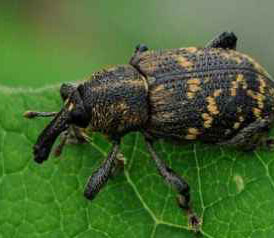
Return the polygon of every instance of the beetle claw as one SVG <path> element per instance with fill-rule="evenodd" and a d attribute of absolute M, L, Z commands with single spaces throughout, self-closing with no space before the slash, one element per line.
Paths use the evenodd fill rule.
<path fill-rule="evenodd" d="M 148 47 L 144 44 L 141 43 L 137 45 L 135 51 L 135 53 L 139 52 L 140 53 L 144 52 L 148 50 Z"/>

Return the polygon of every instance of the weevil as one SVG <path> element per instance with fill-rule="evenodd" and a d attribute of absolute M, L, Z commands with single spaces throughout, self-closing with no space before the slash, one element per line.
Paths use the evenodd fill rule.
<path fill-rule="evenodd" d="M 273 141 L 268 134 L 273 125 L 274 105 L 274 81 L 264 68 L 251 57 L 236 50 L 237 38 L 233 32 L 223 32 L 217 36 L 203 47 L 195 47 L 161 50 L 150 50 L 143 44 L 138 45 L 128 65 L 119 65 L 93 74 L 90 79 L 77 85 L 69 84 L 63 84 L 59 90 L 65 106 L 58 112 L 26 112 L 25 116 L 29 118 L 50 116 L 54 118 L 39 136 L 33 148 L 34 159 L 38 164 L 48 159 L 52 147 L 57 137 L 62 133 L 62 138 L 57 150 L 59 154 L 69 136 L 81 142 L 85 141 L 85 130 L 97 131 L 107 135 L 113 145 L 107 157 L 99 167 L 88 180 L 84 194 L 86 198 L 92 200 L 107 182 L 112 173 L 122 137 L 131 131 L 140 131 L 144 136 L 146 145 L 159 173 L 169 185 L 172 185 L 179 195 L 179 206 L 188 212 L 192 225 L 196 225 L 201 221 L 191 212 L 190 203 L 190 187 L 183 177 L 174 171 L 163 161 L 158 156 L 154 148 L 154 141 L 161 138 L 192 143 L 196 141 L 218 145 L 234 146 L 241 149 L 252 150 L 263 144 L 272 147 Z"/>

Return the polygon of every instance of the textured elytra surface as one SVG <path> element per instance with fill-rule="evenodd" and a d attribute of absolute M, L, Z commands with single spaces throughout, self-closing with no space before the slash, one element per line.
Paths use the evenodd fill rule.
<path fill-rule="evenodd" d="M 218 48 L 199 48 L 192 47 L 188 48 L 184 48 L 165 50 L 139 52 L 132 57 L 131 62 L 139 71 L 148 76 L 149 93 L 150 117 L 147 131 L 152 135 L 159 137 L 170 137 L 178 139 L 197 140 L 211 142 L 215 143 L 220 142 L 224 143 L 234 137 L 239 135 L 244 128 L 248 128 L 253 122 L 272 117 L 273 111 L 272 107 L 273 103 L 273 81 L 260 64 L 250 57 L 235 50 L 226 50 Z"/>
<path fill-rule="evenodd" d="M 80 238 L 91 237 L 195 237 L 194 233 L 188 230 L 186 216 L 177 207 L 174 201 L 175 195 L 171 189 L 167 188 L 158 174 L 144 146 L 142 136 L 137 133 L 130 134 L 123 139 L 123 152 L 127 162 L 124 171 L 113 178 L 93 202 L 87 201 L 83 196 L 83 189 L 88 177 L 99 165 L 107 153 L 110 146 L 102 136 L 95 134 L 91 145 L 67 146 L 61 158 L 51 158 L 41 166 L 34 162 L 32 156 L 32 146 L 36 139 L 38 134 L 44 127 L 49 120 L 39 119 L 32 121 L 22 118 L 22 113 L 28 109 L 51 111 L 60 109 L 61 101 L 56 87 L 37 91 L 2 89 L 0 91 L 0 205 L 0 237 L 38 237 L 76 237 Z M 274 156 L 272 152 L 258 151 L 251 153 L 245 153 L 214 147 L 199 145 L 178 146 L 166 143 L 158 143 L 157 150 L 162 158 L 175 170 L 186 178 L 192 189 L 192 199 L 194 208 L 203 219 L 202 233 L 200 237 L 218 238 L 229 237 L 273 237 L 274 233 Z"/>

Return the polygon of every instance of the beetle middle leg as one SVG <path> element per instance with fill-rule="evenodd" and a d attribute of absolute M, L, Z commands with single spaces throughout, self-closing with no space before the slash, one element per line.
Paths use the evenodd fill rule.
<path fill-rule="evenodd" d="M 60 140 L 59 144 L 55 147 L 54 151 L 54 155 L 57 157 L 61 155 L 64 147 L 67 144 L 84 144 L 88 142 L 89 141 L 89 137 L 85 130 L 87 130 L 82 128 L 74 126 L 70 126 L 69 128 L 60 135 Z"/>
<path fill-rule="evenodd" d="M 200 221 L 200 219 L 192 212 L 190 205 L 190 188 L 188 184 L 185 180 L 169 167 L 159 158 L 153 147 L 153 142 L 148 138 L 146 138 L 145 141 L 150 154 L 155 163 L 156 166 L 159 173 L 169 185 L 170 185 L 179 193 L 177 201 L 180 208 L 186 211 L 188 215 L 189 219 L 189 223 L 195 231 L 199 229 Z"/>
<path fill-rule="evenodd" d="M 100 191 L 107 182 L 110 177 L 112 176 L 114 168 L 115 168 L 116 164 L 115 162 L 117 154 L 119 150 L 120 145 L 120 141 L 115 141 L 113 144 L 112 148 L 107 157 L 100 167 L 94 172 L 92 176 L 89 177 L 87 184 L 85 188 L 84 195 L 87 199 L 92 200 L 95 198 L 95 197 Z"/>

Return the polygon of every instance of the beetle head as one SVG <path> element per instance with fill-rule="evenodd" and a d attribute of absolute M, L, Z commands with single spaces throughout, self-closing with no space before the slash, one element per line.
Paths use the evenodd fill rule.
<path fill-rule="evenodd" d="M 68 121 L 69 117 L 67 116 L 69 115 L 66 109 L 64 108 L 58 113 L 48 125 L 42 132 L 39 136 L 33 148 L 34 159 L 37 163 L 41 163 L 48 158 L 49 155 L 52 147 L 56 139 L 63 131 L 67 130 L 69 126 Z"/>
<path fill-rule="evenodd" d="M 38 138 L 33 148 L 34 158 L 36 162 L 41 163 L 48 158 L 53 145 L 58 136 L 64 131 L 68 129 L 70 125 L 75 125 L 84 128 L 88 126 L 90 120 L 90 116 L 86 112 L 81 98 L 79 93 L 77 89 L 73 91 L 67 99 L 64 106 L 59 113 L 57 113 L 53 119 L 41 133 Z"/>

